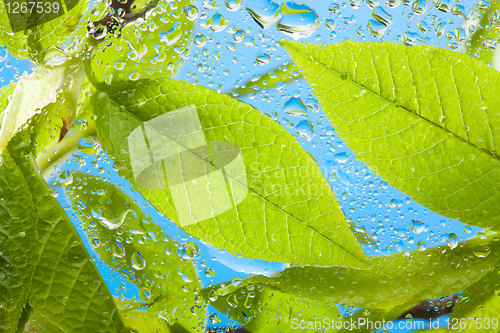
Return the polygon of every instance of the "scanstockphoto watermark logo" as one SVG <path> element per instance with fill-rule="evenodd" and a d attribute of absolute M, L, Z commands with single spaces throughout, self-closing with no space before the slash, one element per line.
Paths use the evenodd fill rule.
<path fill-rule="evenodd" d="M 172 199 L 181 226 L 187 226 L 214 217 L 234 208 L 244 200 L 249 193 L 266 198 L 273 197 L 284 202 L 290 198 L 304 201 L 308 199 L 331 195 L 331 188 L 323 179 L 323 174 L 329 174 L 330 170 L 323 170 L 317 165 L 298 156 L 296 152 L 273 154 L 274 150 L 278 151 L 283 148 L 277 145 L 270 150 L 269 145 L 263 147 L 256 145 L 246 149 L 245 159 L 240 146 L 231 142 L 209 142 L 204 133 L 196 106 L 188 106 L 156 117 L 137 126 L 128 136 L 129 153 L 134 180 L 139 188 L 150 190 L 161 190 Z M 278 160 L 283 156 L 299 161 L 286 168 L 287 162 L 282 163 Z"/>
<path fill-rule="evenodd" d="M 248 187 L 245 166 L 239 145 L 228 142 L 207 142 L 203 130 L 196 107 L 191 106 L 172 111 L 152 119 L 135 128 L 128 137 L 128 144 L 133 174 L 137 185 L 144 189 L 159 189 L 167 191 L 173 201 L 181 226 L 187 226 L 221 214 L 233 208 L 241 202 L 248 195 Z"/>
<path fill-rule="evenodd" d="M 342 320 L 329 318 L 325 318 L 322 320 L 307 320 L 296 318 L 291 319 L 291 329 L 303 331 L 304 330 L 318 331 L 341 330 L 341 329 L 355 332 L 362 330 L 391 330 L 395 329 L 418 330 L 422 330 L 428 328 L 437 329 L 448 324 L 448 321 L 440 322 L 440 318 L 427 322 L 412 320 L 404 320 L 395 322 L 382 320 L 380 321 L 373 321 L 366 318 L 348 319 Z"/>
<path fill-rule="evenodd" d="M 18 32 L 35 27 L 53 20 L 69 11 L 78 4 L 79 0 L 1 0 L 4 7 L 0 10 L 0 14 L 8 17 L 13 32 Z"/>

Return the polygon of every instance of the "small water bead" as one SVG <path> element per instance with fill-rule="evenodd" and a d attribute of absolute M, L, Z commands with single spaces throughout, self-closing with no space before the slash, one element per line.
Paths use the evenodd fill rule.
<path fill-rule="evenodd" d="M 198 9 L 196 6 L 192 5 L 188 5 L 183 8 L 183 11 L 185 15 L 188 20 L 193 21 L 198 17 Z"/>
<path fill-rule="evenodd" d="M 198 254 L 199 250 L 198 246 L 195 243 L 191 242 L 187 242 L 178 248 L 177 253 L 180 258 L 184 260 L 189 261 L 191 260 Z"/>
<path fill-rule="evenodd" d="M 235 287 L 239 285 L 242 281 L 242 279 L 238 277 L 236 277 L 232 279 L 231 284 Z"/>
<path fill-rule="evenodd" d="M 254 38 L 247 36 L 249 37 L 245 37 L 242 43 L 244 46 L 249 47 L 255 46 L 256 43 Z"/>
<path fill-rule="evenodd" d="M 202 47 L 206 45 L 207 41 L 207 40 L 206 36 L 200 33 L 198 33 L 194 38 L 194 44 L 198 47 Z"/>
<path fill-rule="evenodd" d="M 492 51 L 496 49 L 496 41 L 494 39 L 490 38 L 487 38 L 483 41 L 482 45 L 485 50 L 487 50 Z"/>
<path fill-rule="evenodd" d="M 473 252 L 477 257 L 481 258 L 486 257 L 491 253 L 491 249 L 488 246 L 484 247 L 483 247 L 479 245 L 475 245 L 473 248 Z"/>
<path fill-rule="evenodd" d="M 131 81 L 135 81 L 139 79 L 140 78 L 140 74 L 136 70 L 132 70 L 129 74 L 128 76 Z"/>
<path fill-rule="evenodd" d="M 379 6 L 375 8 L 374 8 L 372 12 L 372 16 L 378 21 L 386 26 L 388 26 L 392 25 L 393 20 L 393 16 L 391 15 L 381 7 Z"/>
<path fill-rule="evenodd" d="M 439 11 L 446 12 L 446 13 L 450 11 L 450 0 L 433 0 L 433 3 L 434 5 Z"/>
<path fill-rule="evenodd" d="M 149 301 L 151 297 L 151 293 L 149 289 L 145 287 L 144 287 L 139 290 L 139 299 L 143 302 L 147 302 Z"/>
<path fill-rule="evenodd" d="M 124 258 L 126 254 L 126 251 L 124 247 L 120 241 L 118 241 L 114 243 L 113 244 L 111 247 L 111 253 L 112 257 L 120 258 Z"/>
<path fill-rule="evenodd" d="M 209 320 L 212 325 L 213 325 L 217 324 L 221 322 L 221 320 L 217 314 L 215 313 L 211 313 L 209 316 Z"/>
<path fill-rule="evenodd" d="M 330 30 L 334 30 L 335 28 L 335 21 L 331 19 L 326 19 L 325 22 L 325 26 Z"/>
<path fill-rule="evenodd" d="M 458 238 L 456 234 L 454 233 L 449 233 L 451 234 L 446 233 L 442 233 L 444 234 L 441 234 L 441 240 L 446 242 L 451 249 L 455 249 L 458 244 Z"/>
<path fill-rule="evenodd" d="M 146 261 L 143 256 L 140 252 L 136 252 L 131 256 L 131 260 L 132 266 L 135 270 L 141 270 L 145 268 L 146 266 Z"/>
<path fill-rule="evenodd" d="M 266 53 L 260 53 L 256 56 L 256 60 L 259 65 L 264 65 L 269 63 L 271 59 L 271 57 Z"/>
<path fill-rule="evenodd" d="M 239 9 L 242 6 L 243 0 L 226 0 L 225 2 L 226 6 L 229 11 L 235 11 Z"/>
<path fill-rule="evenodd" d="M 378 6 L 379 4 L 379 0 L 366 0 L 366 2 L 369 8 L 373 8 L 372 9 Z"/>
<path fill-rule="evenodd" d="M 87 129 L 88 127 L 88 121 L 85 119 L 76 119 L 75 122 L 75 124 L 78 130 L 82 131 Z"/>
<path fill-rule="evenodd" d="M 339 12 L 340 8 L 340 6 L 336 3 L 332 3 L 329 7 L 329 11 L 334 14 L 338 12 Z"/>
<path fill-rule="evenodd" d="M 106 84 L 111 85 L 113 77 L 113 74 L 112 73 L 108 73 L 104 75 L 104 80 Z"/>
<path fill-rule="evenodd" d="M 205 9 L 212 10 L 216 8 L 217 8 L 217 1 L 215 0 L 204 0 L 203 2 L 203 6 Z"/>
<path fill-rule="evenodd" d="M 69 171 L 68 170 L 61 172 L 59 175 L 59 182 L 63 185 L 69 185 L 73 183 L 73 174 Z"/>
<path fill-rule="evenodd" d="M 211 30 L 215 32 L 217 32 L 221 31 L 225 29 L 227 25 L 226 19 L 219 13 L 216 13 L 212 18 L 212 23 L 210 27 Z"/>
<path fill-rule="evenodd" d="M 243 41 L 245 37 L 245 32 L 242 30 L 237 30 L 233 35 L 233 40 L 238 43 Z"/>
<path fill-rule="evenodd" d="M 121 226 L 129 214 L 134 214 L 130 209 L 123 208 L 121 211 L 117 210 L 113 211 L 113 215 L 107 216 L 103 216 L 97 211 L 91 210 L 91 214 L 93 218 L 97 220 L 102 225 L 108 229 L 111 230 L 115 229 Z"/>
<path fill-rule="evenodd" d="M 300 136 L 310 141 L 315 135 L 314 129 L 312 124 L 309 120 L 303 119 L 295 126 L 296 133 Z"/>
<path fill-rule="evenodd" d="M 395 8 L 399 6 L 401 2 L 401 0 L 387 0 L 386 3 L 389 8 Z"/>
<path fill-rule="evenodd" d="M 422 20 L 422 21 L 419 22 L 417 26 L 418 26 L 419 30 L 423 33 L 425 33 L 431 30 L 431 28 L 426 22 Z"/>
<path fill-rule="evenodd" d="M 412 230 L 415 234 L 419 234 L 428 230 L 428 226 L 424 223 L 417 220 L 412 220 L 410 223 L 410 225 Z"/>
<path fill-rule="evenodd" d="M 418 246 L 418 250 L 423 251 L 425 251 L 427 247 L 426 246 L 426 245 L 424 241 L 420 241 L 417 245 Z"/>
<path fill-rule="evenodd" d="M 208 277 L 214 277 L 216 274 L 216 272 L 212 269 L 208 267 L 206 267 L 204 271 L 205 275 Z"/>
<path fill-rule="evenodd" d="M 301 99 L 296 97 L 292 97 L 284 104 L 283 111 L 293 116 L 299 116 L 307 114 L 307 109 Z"/>
<path fill-rule="evenodd" d="M 490 3 L 488 0 L 481 0 L 477 3 L 477 7 L 480 9 L 489 9 L 491 8 Z"/>
<path fill-rule="evenodd" d="M 417 0 L 413 3 L 412 8 L 413 12 L 418 15 L 421 15 L 425 13 L 427 9 L 427 4 L 426 0 Z"/>
<path fill-rule="evenodd" d="M 227 42 L 226 44 L 226 48 L 231 51 L 235 51 L 237 49 L 237 45 L 236 44 L 231 42 Z"/>
<path fill-rule="evenodd" d="M 451 11 L 454 15 L 462 17 L 464 20 L 468 20 L 465 7 L 462 5 L 454 5 Z"/>
<path fill-rule="evenodd" d="M 98 248 L 101 244 L 100 240 L 97 238 L 93 238 L 91 242 L 92 247 L 94 248 Z"/>
<path fill-rule="evenodd" d="M 354 15 L 350 15 L 352 16 L 347 16 L 342 18 L 343 23 L 346 24 L 352 24 L 356 22 L 356 19 Z"/>
<path fill-rule="evenodd" d="M 442 22 L 438 24 L 435 29 L 436 37 L 438 37 L 438 38 L 444 35 L 445 30 L 447 26 L 447 24 L 448 23 Z"/>
<path fill-rule="evenodd" d="M 350 4 L 353 9 L 359 9 L 361 5 L 361 1 L 359 0 L 350 0 Z"/>

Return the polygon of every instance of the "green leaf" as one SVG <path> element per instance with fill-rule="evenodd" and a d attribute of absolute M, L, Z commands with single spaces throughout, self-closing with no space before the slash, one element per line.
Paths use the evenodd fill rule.
<path fill-rule="evenodd" d="M 26 328 L 26 324 L 27 324 L 33 312 L 33 308 L 32 307 L 26 299 L 25 304 L 25 305 L 21 314 L 19 318 L 16 330 L 16 333 L 24 333 Z"/>
<path fill-rule="evenodd" d="M 31 152 L 33 139 L 29 137 L 29 131 L 22 131 L 10 143 L 8 148 L 22 173 L 21 177 L 25 179 L 29 187 L 34 204 L 38 212 L 37 231 L 37 258 L 32 279 L 31 288 L 28 297 L 31 305 L 48 320 L 60 327 L 67 332 L 127 332 L 119 315 L 112 297 L 104 281 L 97 270 L 83 244 L 76 230 L 62 208 L 52 194 L 52 190 L 47 185 L 41 176 L 36 171 L 36 165 Z"/>
<path fill-rule="evenodd" d="M 485 238 L 476 237 L 461 243 L 454 249 L 450 249 L 447 245 L 428 249 L 424 251 L 417 251 L 398 253 L 387 256 L 377 256 L 372 259 L 373 266 L 366 270 L 356 270 L 351 268 L 333 267 L 324 268 L 318 267 L 291 267 L 270 277 L 258 275 L 244 279 L 239 288 L 248 285 L 260 285 L 298 296 L 320 301 L 325 300 L 339 304 L 348 304 L 364 308 L 377 308 L 390 307 L 412 301 L 415 306 L 422 301 L 456 293 L 479 280 L 488 273 L 500 258 L 500 243 L 497 239 L 499 234 L 492 234 Z M 229 293 L 237 289 L 232 286 L 227 286 L 218 292 L 222 295 Z"/>
<path fill-rule="evenodd" d="M 241 324 L 249 331 L 253 333 L 280 332 L 284 333 L 299 332 L 317 332 L 317 329 L 308 329 L 306 324 L 310 321 L 320 321 L 326 331 L 335 331 L 335 329 L 328 329 L 327 325 L 334 325 L 338 321 L 342 322 L 344 321 L 339 311 L 336 307 L 335 303 L 322 302 L 299 298 L 274 290 L 258 287 L 249 286 L 240 289 L 229 295 L 217 297 L 216 293 L 206 290 L 206 297 L 210 302 L 211 305 L 231 318 L 236 320 Z M 306 329 L 300 329 L 301 320 L 303 321 L 302 326 Z M 212 314 L 212 319 L 217 320 Z"/>
<path fill-rule="evenodd" d="M 500 282 L 498 278 L 500 273 L 500 266 L 497 266 L 493 271 L 480 280 L 463 291 L 459 297 L 453 309 L 450 320 L 450 327 L 459 328 L 453 332 L 484 332 L 490 329 L 498 330 L 500 326 L 500 297 L 498 296 L 500 289 Z M 460 321 L 464 322 L 464 327 L 461 328 Z M 497 325 L 493 326 L 494 322 Z M 487 323 L 490 326 L 486 327 Z"/>
<path fill-rule="evenodd" d="M 28 322 L 28 324 L 31 330 L 31 332 L 42 333 L 66 333 L 60 329 L 60 328 L 49 321 L 38 312 L 39 311 L 34 310 Z"/>
<path fill-rule="evenodd" d="M 65 6 L 61 3 L 60 8 L 65 10 L 64 14 L 43 24 L 22 31 L 20 30 L 14 31 L 11 26 L 6 10 L 5 6 L 0 6 L 0 27 L 3 31 L 0 35 L 0 45 L 6 45 L 10 54 L 17 58 L 30 58 L 41 63 L 46 50 L 52 47 L 61 47 L 68 37 L 77 27 L 80 20 L 88 6 L 88 1 L 84 0 L 76 1 L 67 1 Z"/>
<path fill-rule="evenodd" d="M 183 0 L 175 1 L 161 0 L 144 22 L 134 22 L 122 30 L 121 36 L 109 36 L 110 46 L 101 45 L 92 61 L 92 69 L 98 81 L 110 83 L 129 79 L 133 80 L 171 76 L 177 72 L 177 68 L 184 63 L 183 57 L 189 54 L 189 49 L 193 28 L 193 21 L 188 20 L 183 11 L 184 7 L 193 3 L 189 0 Z"/>
<path fill-rule="evenodd" d="M 145 80 L 115 85 L 108 93 L 100 92 L 94 94 L 94 105 L 97 116 L 98 137 L 106 153 L 121 165 L 119 172 L 137 188 L 145 198 L 163 214 L 177 223 L 192 235 L 228 252 L 258 259 L 313 265 L 341 265 L 365 268 L 369 266 L 366 255 L 352 234 L 334 194 L 315 161 L 285 129 L 251 106 L 211 90 L 176 80 Z M 189 194 L 199 200 L 194 207 L 190 201 L 186 207 L 179 185 L 175 189 L 175 201 L 164 181 L 159 189 L 137 185 L 133 174 L 130 154 L 148 153 L 142 148 L 129 151 L 128 138 L 135 129 L 140 129 L 143 123 L 171 111 L 186 108 L 175 114 L 183 116 L 194 112 L 193 119 L 203 130 L 201 140 L 212 144 L 218 142 L 235 144 L 242 169 L 226 171 L 222 175 L 231 183 L 218 188 L 215 180 L 212 187 L 205 187 L 201 177 L 199 192 Z M 194 150 L 186 150 L 177 143 L 173 146 L 186 151 L 187 166 L 201 165 L 201 169 L 213 166 Z M 216 202 L 214 196 L 228 192 L 228 185 L 232 195 L 230 207 L 229 198 Z M 208 217 L 213 211 L 213 204 L 218 209 L 223 203 L 227 209 L 214 217 Z M 152 181 L 157 183 L 163 179 L 163 173 L 158 173 Z M 145 145 L 144 138 L 130 142 L 139 146 Z M 191 177 L 190 170 L 183 170 L 182 174 Z M 196 178 L 189 186 L 197 187 Z M 135 163 L 139 156 L 131 156 Z M 183 219 L 179 219 L 179 208 Z M 186 215 L 186 209 L 193 214 Z"/>
<path fill-rule="evenodd" d="M 0 156 L 0 332 L 15 332 L 28 295 L 36 259 L 36 229 L 37 221 L 35 208 L 28 185 L 25 180 L 21 171 L 7 151 Z"/>
<path fill-rule="evenodd" d="M 500 185 L 497 181 L 500 176 L 500 163 L 497 146 L 500 142 L 500 108 L 497 97 L 500 93 L 500 73 L 471 57 L 440 48 L 423 46 L 410 47 L 392 43 L 360 43 L 349 41 L 325 47 L 282 40 L 282 44 L 293 58 L 317 96 L 326 115 L 334 127 L 360 160 L 391 185 L 410 196 L 417 202 L 440 214 L 457 219 L 468 224 L 488 228 L 497 226 L 500 219 Z"/>
<path fill-rule="evenodd" d="M 149 312 L 154 313 L 153 309 L 158 308 L 155 315 L 151 314 L 152 319 L 160 315 L 172 325 L 177 321 L 191 330 L 202 330 L 205 323 L 205 310 L 202 304 L 198 304 L 195 300 L 198 292 L 201 288 L 195 269 L 191 259 L 180 259 L 176 250 L 183 247 L 162 233 L 161 228 L 144 215 L 136 203 L 112 183 L 80 173 L 74 173 L 74 183 L 67 187 L 73 206 L 81 218 L 87 234 L 94 244 L 99 255 L 106 263 L 123 274 L 140 289 L 140 300 L 144 306 L 149 306 Z"/>
<path fill-rule="evenodd" d="M 85 75 L 83 65 L 79 59 L 73 59 L 53 68 L 43 67 L 38 71 L 20 79 L 14 90 L 9 103 L 3 113 L 4 115 L 2 125 L 0 129 L 0 151 L 2 151 L 14 135 L 34 116 L 43 112 L 46 117 L 51 117 L 56 123 L 60 129 L 63 125 L 57 123 L 57 121 L 61 122 L 68 114 L 76 112 L 76 105 L 78 98 L 78 94 Z M 39 149 L 45 148 L 50 143 L 60 138 L 56 137 L 50 139 L 50 135 L 46 140 L 40 140 L 40 145 Z M 60 118 L 54 117 L 57 112 Z M 49 124 L 44 124 L 43 128 Z"/>

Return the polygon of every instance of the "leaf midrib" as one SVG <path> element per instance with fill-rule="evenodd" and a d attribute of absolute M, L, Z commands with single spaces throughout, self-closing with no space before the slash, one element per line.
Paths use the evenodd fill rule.
<path fill-rule="evenodd" d="M 366 265 L 370 266 L 366 260 L 359 258 L 342 247 L 333 240 L 328 238 L 324 235 L 312 227 L 306 222 L 302 222 L 291 214 L 287 212 L 256 192 L 252 189 L 247 186 L 245 186 L 230 176 L 225 175 L 233 181 L 237 182 L 241 186 L 242 186 L 259 198 L 287 216 L 296 221 L 300 224 L 305 225 L 309 228 L 312 232 L 317 234 L 328 242 L 332 244 L 342 251 L 363 264 L 365 267 Z M 132 117 L 142 124 L 143 120 L 127 110 L 127 108 L 122 109 L 118 108 L 121 112 L 125 112 Z M 179 144 L 178 145 L 179 147 L 184 149 L 197 158 L 201 160 L 206 164 L 212 167 L 208 162 L 196 155 L 191 152 L 190 150 Z M 109 100 L 118 106 L 118 105 L 110 96 Z M 132 108 L 132 105 L 128 106 Z M 318 258 L 315 259 L 318 260 Z"/>
<path fill-rule="evenodd" d="M 353 80 L 347 80 L 361 89 L 368 91 L 367 92 L 376 96 L 383 100 L 388 104 L 392 105 L 407 112 L 413 116 L 429 124 L 439 130 L 447 134 L 447 135 L 451 135 L 462 142 L 468 145 L 489 156 L 498 161 L 500 161 L 500 156 L 492 153 L 492 152 L 477 146 L 471 142 L 465 139 L 435 123 L 404 107 L 396 104 L 392 101 L 385 97 L 381 95 Z M 341 73 L 338 72 L 332 68 L 309 55 L 303 53 L 294 47 L 293 44 L 287 42 L 283 44 L 285 44 L 287 48 L 293 49 L 296 53 L 300 54 L 335 74 L 340 77 Z M 301 69 L 302 71 L 306 71 L 306 69 Z"/>

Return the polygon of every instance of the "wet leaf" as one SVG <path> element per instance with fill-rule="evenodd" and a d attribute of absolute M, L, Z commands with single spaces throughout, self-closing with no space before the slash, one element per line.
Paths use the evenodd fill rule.
<path fill-rule="evenodd" d="M 7 107 L 2 114 L 4 115 L 0 132 L 0 151 L 2 151 L 12 137 L 34 116 L 41 113 L 44 113 L 43 122 L 49 116 L 48 121 L 54 120 L 56 123 L 51 125 L 58 127 L 60 132 L 62 124 L 57 124 L 64 118 L 68 118 L 68 114 L 74 114 L 76 110 L 76 104 L 80 88 L 84 78 L 83 64 L 77 59 L 72 60 L 67 60 L 64 64 L 51 68 L 43 67 L 38 71 L 20 79 L 16 85 Z M 49 142 L 58 141 L 58 137 L 51 140 L 50 136 L 45 138 L 44 142 L 40 141 L 41 146 L 47 146 Z M 46 123 L 40 127 L 45 127 L 50 125 Z M 58 114 L 60 119 L 55 118 L 55 114 Z"/>
<path fill-rule="evenodd" d="M 500 91 L 499 72 L 466 55 L 434 47 L 421 46 L 411 47 L 390 43 L 359 43 L 348 41 L 323 47 L 282 40 L 281 45 L 286 48 L 315 92 L 329 120 L 357 157 L 389 183 L 421 204 L 438 213 L 474 226 L 497 228 L 500 220 L 500 186 L 496 180 L 500 177 L 500 160 L 497 147 L 500 141 L 500 121 L 497 97 Z"/>
<path fill-rule="evenodd" d="M 30 191 L 21 171 L 8 152 L 3 152 L 0 158 L 0 332 L 14 332 L 26 303 L 26 299 L 30 288 L 33 271 L 36 259 L 36 228 L 37 220 L 35 206 L 32 199 Z"/>
<path fill-rule="evenodd" d="M 219 248 L 251 258 L 315 265 L 341 265 L 367 268 L 369 264 L 364 253 L 350 230 L 339 204 L 317 164 L 290 134 L 278 124 L 251 106 L 208 89 L 173 80 L 151 80 L 115 85 L 108 93 L 98 92 L 94 94 L 95 111 L 98 117 L 97 125 L 100 141 L 107 154 L 121 165 L 120 174 L 140 190 L 141 194 L 163 214 L 173 220 L 191 234 Z M 208 205 L 215 204 L 206 201 L 198 202 L 201 207 L 177 206 L 170 192 L 171 185 L 158 184 L 159 188 L 145 184 L 138 186 L 133 175 L 129 145 L 129 134 L 145 122 L 171 111 L 194 105 L 195 117 L 199 118 L 205 142 L 235 143 L 244 165 L 244 177 L 236 178 L 231 175 L 231 189 L 237 207 L 227 205 L 227 210 L 211 218 L 201 219 L 186 225 L 177 212 L 181 208 L 206 216 Z M 202 163 L 202 170 L 207 162 L 190 149 L 185 157 L 192 161 L 187 164 Z M 161 183 L 163 173 L 157 173 L 152 182 Z M 133 147 L 143 142 L 132 140 Z M 141 148 L 138 152 L 147 153 L 148 149 Z M 217 190 L 227 191 L 227 187 L 223 186 Z M 139 156 L 132 156 L 134 164 Z M 230 175 L 225 171 L 224 177 Z"/>
<path fill-rule="evenodd" d="M 456 332 L 482 332 L 492 330 L 497 330 L 500 325 L 499 319 L 500 315 L 500 283 L 498 279 L 500 268 L 498 265 L 495 269 L 483 278 L 463 291 L 458 297 L 458 299 L 453 309 L 450 320 L 450 327 Z M 465 324 L 460 325 L 461 321 Z"/>
<path fill-rule="evenodd" d="M 109 36 L 110 47 L 100 46 L 95 56 L 92 60 L 92 69 L 98 81 L 111 83 L 123 80 L 132 80 L 172 76 L 176 73 L 178 68 L 184 61 L 181 57 L 188 57 L 192 34 L 193 22 L 187 18 L 183 11 L 184 6 L 191 4 L 190 0 L 173 1 L 161 0 L 144 22 L 136 22 L 124 28 L 120 37 Z"/>
<path fill-rule="evenodd" d="M 391 307 L 411 301 L 416 305 L 422 301 L 456 293 L 484 277 L 498 261 L 499 257 L 500 242 L 495 240 L 496 234 L 492 234 L 486 240 L 476 237 L 461 243 L 453 250 L 447 245 L 420 251 L 396 253 L 389 256 L 378 256 L 371 258 L 372 268 L 365 270 L 337 267 L 324 268 L 318 267 L 290 267 L 269 277 L 255 275 L 243 280 L 240 287 L 253 284 L 262 286 L 298 296 L 321 301 L 328 301 L 340 304 L 349 304 L 359 307 L 376 308 Z M 488 257 L 477 257 L 473 251 L 474 247 L 490 243 L 492 252 Z M 229 286 L 221 289 L 219 293 L 224 294 L 234 291 L 235 287 Z"/>
<path fill-rule="evenodd" d="M 35 265 L 28 297 L 30 303 L 41 315 L 67 332 L 126 332 L 125 327 L 119 315 L 112 297 L 105 283 L 91 259 L 74 227 L 64 211 L 41 176 L 35 169 L 36 165 L 31 153 L 33 149 L 29 131 L 25 131 L 19 133 L 9 144 L 8 148 L 29 187 L 32 199 L 37 210 L 38 219 L 36 232 L 38 237 L 35 245 L 37 249 L 37 260 Z"/>
<path fill-rule="evenodd" d="M 334 327 L 335 323 L 344 321 L 339 311 L 334 303 L 316 301 L 297 297 L 275 290 L 250 286 L 239 289 L 235 292 L 225 296 L 216 296 L 210 294 L 210 290 L 205 290 L 207 300 L 218 310 L 242 324 L 244 328 L 253 333 L 280 332 L 315 332 L 318 330 L 312 329 L 301 329 L 301 327 L 307 327 L 309 321 L 320 321 L 322 325 L 321 327 L 327 331 L 331 329 L 335 331 Z M 209 300 L 216 298 L 213 302 Z"/>
<path fill-rule="evenodd" d="M 82 219 L 88 238 L 97 244 L 96 250 L 100 257 L 109 265 L 126 276 L 139 289 L 144 291 L 143 307 L 149 307 L 147 315 L 152 320 L 160 315 L 167 316 L 162 312 L 172 310 L 175 314 L 169 317 L 170 325 L 178 322 L 190 330 L 195 331 L 203 327 L 205 320 L 205 311 L 202 305 L 197 305 L 194 298 L 201 287 L 192 261 L 182 260 L 177 254 L 177 249 L 181 246 L 163 233 L 160 226 L 156 225 L 150 218 L 146 217 L 136 203 L 120 189 L 114 185 L 81 173 L 73 173 L 74 181 L 67 189 L 74 207 Z M 133 315 L 146 321 L 146 313 L 137 312 Z M 194 314 L 190 311 L 193 307 L 199 310 Z M 131 317 L 127 314 L 124 318 L 127 323 Z M 79 206 L 77 202 L 85 202 L 85 207 Z M 157 303 L 162 305 L 155 313 L 152 309 L 158 308 Z M 168 326 L 167 321 L 163 318 L 164 326 Z"/>

